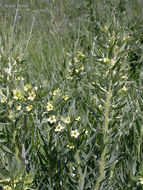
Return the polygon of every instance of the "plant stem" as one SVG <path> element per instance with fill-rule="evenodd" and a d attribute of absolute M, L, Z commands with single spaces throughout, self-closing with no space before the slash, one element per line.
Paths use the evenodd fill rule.
<path fill-rule="evenodd" d="M 112 85 L 112 81 L 110 81 L 109 90 L 108 90 L 106 103 L 105 110 L 105 121 L 104 130 L 104 134 L 103 138 L 104 148 L 101 155 L 100 166 L 99 172 L 99 176 L 98 176 L 96 184 L 94 190 L 98 190 L 100 185 L 100 183 L 104 177 L 104 171 L 106 166 L 105 163 L 105 158 L 106 160 L 105 154 L 106 156 L 107 142 L 108 138 L 107 137 L 108 130 L 109 118 L 110 104 L 111 96 L 112 88 L 111 90 Z"/>
<path fill-rule="evenodd" d="M 83 176 L 81 168 L 80 163 L 79 150 L 78 150 L 75 155 L 75 158 L 78 165 L 78 169 L 79 179 L 78 183 L 79 187 L 78 189 L 80 189 L 82 184 L 82 180 Z"/>
<path fill-rule="evenodd" d="M 48 190 L 53 190 L 53 177 L 52 172 L 51 170 L 49 174 L 50 180 L 50 189 Z"/>
<path fill-rule="evenodd" d="M 22 156 L 25 162 L 26 162 L 26 158 L 25 145 L 25 137 L 26 133 L 25 135 L 26 131 L 25 132 L 26 128 L 25 130 L 27 123 L 27 115 L 24 115 L 23 128 L 23 133 L 22 146 Z"/>

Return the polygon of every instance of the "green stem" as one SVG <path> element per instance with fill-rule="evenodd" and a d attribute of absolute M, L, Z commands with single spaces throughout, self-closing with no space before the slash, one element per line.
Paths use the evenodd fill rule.
<path fill-rule="evenodd" d="M 114 173 L 114 169 L 116 165 L 117 162 L 115 161 L 111 167 L 110 170 L 109 185 L 111 183 Z M 121 137 L 121 135 L 119 135 L 117 142 L 117 144 L 115 150 L 117 153 L 119 149 L 119 145 L 118 147 Z"/>
<path fill-rule="evenodd" d="M 51 170 L 49 174 L 50 176 L 49 175 L 50 179 L 50 189 L 48 190 L 53 190 L 53 176 Z"/>
<path fill-rule="evenodd" d="M 143 135 L 143 122 L 141 126 L 141 131 L 139 139 L 139 141 L 138 145 L 139 143 L 138 148 L 138 159 L 139 159 L 141 155 L 141 151 L 142 141 L 143 137 L 142 139 Z"/>
<path fill-rule="evenodd" d="M 111 89 L 112 85 L 112 81 L 110 81 L 109 90 L 108 90 L 106 103 L 105 110 L 105 121 L 104 130 L 104 134 L 103 138 L 104 148 L 101 154 L 100 166 L 99 171 L 99 176 L 98 176 L 96 184 L 94 190 L 98 190 L 100 185 L 100 182 L 103 180 L 104 176 L 104 171 L 106 166 L 105 163 L 106 158 L 105 155 L 106 155 L 107 143 L 108 138 L 107 137 L 108 132 L 109 116 L 110 106 L 111 94 L 112 90 Z"/>
<path fill-rule="evenodd" d="M 79 188 L 77 189 L 80 189 L 82 184 L 82 180 L 83 176 L 81 168 L 80 163 L 79 150 L 78 150 L 75 155 L 75 157 L 78 167 L 79 181 L 78 182 Z"/>

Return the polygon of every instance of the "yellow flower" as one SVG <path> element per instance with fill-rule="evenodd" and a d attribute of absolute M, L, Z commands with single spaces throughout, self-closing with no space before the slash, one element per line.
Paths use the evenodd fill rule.
<path fill-rule="evenodd" d="M 15 182 L 13 183 L 18 183 L 20 181 L 17 179 L 13 181 Z"/>
<path fill-rule="evenodd" d="M 140 178 L 140 184 L 143 185 L 143 178 Z"/>
<path fill-rule="evenodd" d="M 105 24 L 104 29 L 107 30 L 107 26 Z"/>
<path fill-rule="evenodd" d="M 81 65 L 80 70 L 83 71 L 84 69 L 83 65 L 82 67 Z"/>
<path fill-rule="evenodd" d="M 6 102 L 6 98 L 4 96 L 1 100 L 1 103 L 5 103 Z"/>
<path fill-rule="evenodd" d="M 76 58 L 78 57 L 74 57 L 74 62 L 77 63 L 80 61 Z"/>
<path fill-rule="evenodd" d="M 81 51 L 78 51 L 78 56 L 82 57 L 86 57 L 85 56 Z"/>
<path fill-rule="evenodd" d="M 98 105 L 99 110 L 103 109 L 102 108 L 102 105 L 100 105 L 102 104 Z"/>
<path fill-rule="evenodd" d="M 124 75 L 120 77 L 122 78 L 120 79 L 122 79 L 126 80 L 128 77 Z"/>
<path fill-rule="evenodd" d="M 127 35 L 126 34 L 123 38 L 123 41 L 125 41 L 131 37 Z"/>
<path fill-rule="evenodd" d="M 53 107 L 52 102 L 48 102 L 47 105 L 46 109 L 47 107 L 47 111 L 49 111 L 53 110 Z"/>
<path fill-rule="evenodd" d="M 103 58 L 103 62 L 108 63 L 110 60 L 107 58 Z"/>
<path fill-rule="evenodd" d="M 12 97 L 16 100 L 18 100 L 19 98 L 19 100 L 23 98 L 23 94 L 21 90 L 16 89 L 12 91 L 14 92 L 13 93 L 14 97 Z"/>
<path fill-rule="evenodd" d="M 11 187 L 7 185 L 2 188 L 5 190 L 11 190 Z"/>
<path fill-rule="evenodd" d="M 10 182 L 12 180 L 9 178 L 1 180 L 0 179 L 0 183 L 6 182 Z"/>
<path fill-rule="evenodd" d="M 88 130 L 87 131 L 86 129 L 85 134 L 88 135 Z"/>
<path fill-rule="evenodd" d="M 31 85 L 30 84 L 26 84 L 24 87 L 24 91 L 29 91 L 27 90 L 31 89 Z"/>
<path fill-rule="evenodd" d="M 37 85 L 35 88 L 36 92 L 38 89 Z"/>
<path fill-rule="evenodd" d="M 128 89 L 124 86 L 121 90 L 122 93 L 126 92 L 127 90 Z"/>
<path fill-rule="evenodd" d="M 60 92 L 59 88 L 55 90 L 54 89 L 53 94 L 54 96 L 58 93 Z"/>
<path fill-rule="evenodd" d="M 68 124 L 70 123 L 70 117 L 68 117 L 64 119 L 64 122 Z"/>
<path fill-rule="evenodd" d="M 64 95 L 63 98 L 65 101 L 69 99 L 70 98 L 66 95 Z"/>
<path fill-rule="evenodd" d="M 75 130 L 71 131 L 71 137 L 78 138 L 78 136 L 81 134 L 77 131 L 79 130 Z"/>
<path fill-rule="evenodd" d="M 48 118 L 48 122 L 52 123 L 50 124 L 56 123 L 56 119 L 54 115 L 53 115 Z"/>
<path fill-rule="evenodd" d="M 28 112 L 32 110 L 33 106 L 34 105 L 29 105 L 25 107 L 27 108 L 26 109 Z"/>
<path fill-rule="evenodd" d="M 21 110 L 21 105 L 20 105 L 16 107 L 16 110 L 19 111 Z"/>
<path fill-rule="evenodd" d="M 80 121 L 81 117 L 80 119 L 80 116 L 76 116 L 75 119 L 76 121 Z"/>
<path fill-rule="evenodd" d="M 78 73 L 79 73 L 79 69 L 75 69 L 75 72 Z"/>
<path fill-rule="evenodd" d="M 76 147 L 73 145 L 68 145 L 66 146 L 70 149 L 74 149 Z"/>
<path fill-rule="evenodd" d="M 64 129 L 64 125 L 63 127 L 60 123 L 56 126 L 55 131 L 55 132 L 59 132 L 63 130 Z"/>
<path fill-rule="evenodd" d="M 33 92 L 29 93 L 28 101 L 29 100 L 33 101 L 36 96 L 34 92 Z"/>
<path fill-rule="evenodd" d="M 19 77 L 15 80 L 21 81 L 20 80 L 24 81 L 24 78 L 23 77 Z"/>

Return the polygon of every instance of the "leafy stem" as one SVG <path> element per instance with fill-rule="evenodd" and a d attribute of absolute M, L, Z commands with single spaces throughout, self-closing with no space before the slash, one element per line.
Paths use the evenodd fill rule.
<path fill-rule="evenodd" d="M 107 143 L 108 137 L 107 139 L 108 130 L 109 118 L 110 104 L 112 89 L 112 81 L 110 81 L 109 88 L 107 95 L 106 105 L 105 108 L 105 121 L 104 130 L 104 134 L 103 138 L 104 148 L 101 155 L 100 166 L 99 172 L 99 176 L 98 176 L 96 184 L 94 190 L 98 190 L 99 188 L 100 183 L 104 177 L 104 171 L 106 166 L 105 164 L 106 156 L 105 158 L 107 147 Z"/>

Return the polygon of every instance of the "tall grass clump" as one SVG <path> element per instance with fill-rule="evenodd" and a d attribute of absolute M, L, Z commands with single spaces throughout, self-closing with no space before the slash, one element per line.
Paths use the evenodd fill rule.
<path fill-rule="evenodd" d="M 143 122 L 142 115 L 143 111 L 142 84 L 143 75 L 142 66 L 143 60 L 142 9 L 142 2 L 138 0 L 128 2 L 120 0 L 116 2 L 111 0 L 105 1 L 98 1 L 84 0 L 80 2 L 75 0 L 27 1 L 15 1 L 11 2 L 8 0 L 0 4 L 0 21 L 2 28 L 0 28 L 0 190 L 7 190 L 120 190 L 143 190 L 143 163 L 142 159 L 143 153 Z"/>

